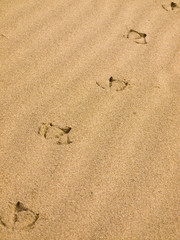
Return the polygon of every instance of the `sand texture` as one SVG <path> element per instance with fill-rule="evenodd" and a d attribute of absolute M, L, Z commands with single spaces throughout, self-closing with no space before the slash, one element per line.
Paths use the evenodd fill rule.
<path fill-rule="evenodd" d="M 1 62 L 0 79 L 0 240 L 180 240 L 180 233 L 180 93 L 180 0 L 173 3 L 168 0 L 55 0 L 0 0 L 0 58 Z"/>

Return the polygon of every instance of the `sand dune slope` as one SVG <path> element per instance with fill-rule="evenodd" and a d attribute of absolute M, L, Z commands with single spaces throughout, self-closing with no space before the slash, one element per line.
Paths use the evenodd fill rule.
<path fill-rule="evenodd" d="M 114 0 L 78 0 L 72 1 L 58 0 L 50 1 L 0 0 L 0 42 L 1 50 L 0 111 L 0 240 L 30 240 L 34 239 L 51 240 L 180 240 L 180 193 L 179 189 L 180 179 L 179 169 L 180 149 L 180 10 L 180 1 L 173 10 L 169 1 L 147 0 L 124 1 Z M 113 77 L 112 88 L 109 87 L 109 78 Z"/>

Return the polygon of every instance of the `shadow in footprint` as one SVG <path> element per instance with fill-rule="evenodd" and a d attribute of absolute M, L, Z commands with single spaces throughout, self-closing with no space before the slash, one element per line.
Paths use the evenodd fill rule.
<path fill-rule="evenodd" d="M 146 38 L 147 36 L 147 34 L 138 32 L 138 31 L 131 29 L 130 29 L 127 35 L 127 38 L 134 41 L 135 43 L 140 44 L 147 44 Z"/>

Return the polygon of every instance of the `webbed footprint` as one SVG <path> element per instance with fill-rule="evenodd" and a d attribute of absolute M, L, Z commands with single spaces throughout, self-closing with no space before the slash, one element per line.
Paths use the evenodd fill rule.
<path fill-rule="evenodd" d="M 30 209 L 25 207 L 24 204 L 18 201 L 15 205 L 14 220 L 14 224 L 13 229 L 23 229 L 28 228 L 34 225 L 38 219 L 39 218 L 39 214 L 34 212 Z"/>
<path fill-rule="evenodd" d="M 142 33 L 132 29 L 130 29 L 127 35 L 127 38 L 134 41 L 135 43 L 140 44 L 147 44 L 147 43 L 146 39 L 147 35 L 146 33 Z"/>
<path fill-rule="evenodd" d="M 38 134 L 44 137 L 45 139 L 53 141 L 54 143 L 61 144 L 67 144 L 71 143 L 69 136 L 69 133 L 71 129 L 72 128 L 68 126 L 64 127 L 61 127 L 52 123 L 42 123 L 38 130 Z"/>
<path fill-rule="evenodd" d="M 108 85 L 106 87 L 97 82 L 96 81 L 97 86 L 102 88 L 106 90 L 115 91 L 121 91 L 125 89 L 126 87 L 130 85 L 129 82 L 130 81 L 127 81 L 124 77 L 114 78 L 111 76 L 108 80 Z"/>
<path fill-rule="evenodd" d="M 110 77 L 109 80 L 109 86 L 110 88 L 115 90 L 116 91 L 121 91 L 125 89 L 128 85 L 129 84 L 126 80 L 122 78 L 123 79 L 115 79 L 112 77 Z"/>
<path fill-rule="evenodd" d="M 39 218 L 39 214 L 34 212 L 34 211 L 24 206 L 25 205 L 21 202 L 19 201 L 15 204 L 11 203 L 11 205 L 15 206 L 11 209 L 12 213 L 13 214 L 9 213 L 9 217 L 7 214 L 6 220 L 2 219 L 1 215 L 0 218 L 0 223 L 3 227 L 13 230 L 11 231 L 18 230 L 27 230 L 35 225 L 35 224 Z"/>
<path fill-rule="evenodd" d="M 167 5 L 162 5 L 162 8 L 167 11 L 180 12 L 180 7 L 177 3 L 171 2 L 171 4 Z"/>

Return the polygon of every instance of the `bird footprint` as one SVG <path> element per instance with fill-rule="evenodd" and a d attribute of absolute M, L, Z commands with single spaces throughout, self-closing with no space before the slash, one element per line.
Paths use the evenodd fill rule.
<path fill-rule="evenodd" d="M 39 218 L 39 214 L 26 207 L 25 207 L 23 203 L 18 201 L 16 204 L 12 204 L 14 205 L 13 215 L 12 220 L 13 220 L 11 224 L 7 223 L 0 217 L 0 223 L 3 227 L 12 229 L 14 231 L 15 229 L 20 230 L 27 229 L 33 227 Z"/>
<path fill-rule="evenodd" d="M 131 29 L 130 29 L 127 35 L 127 38 L 134 41 L 135 43 L 140 44 L 147 44 L 147 43 L 146 39 L 147 35 L 146 33 L 141 33 L 135 30 Z"/>
<path fill-rule="evenodd" d="M 116 79 L 111 76 L 109 79 L 109 88 L 111 90 L 117 91 L 121 91 L 125 89 L 128 85 L 130 85 L 128 81 L 126 81 L 122 76 L 120 79 Z M 96 81 L 97 86 L 102 88 L 104 89 L 108 88 L 107 86 L 106 88 L 97 82 Z"/>
<path fill-rule="evenodd" d="M 38 134 L 42 136 L 46 139 L 48 140 L 52 140 L 56 142 L 56 143 L 60 145 L 61 144 L 70 144 L 71 142 L 69 137 L 69 133 L 71 129 L 72 128 L 68 126 L 64 127 L 61 127 L 52 123 L 42 123 L 38 130 Z"/>
<path fill-rule="evenodd" d="M 115 90 L 116 91 L 121 91 L 125 89 L 129 84 L 125 79 L 115 79 L 111 76 L 109 79 L 109 87 Z"/>
<path fill-rule="evenodd" d="M 167 11 L 169 11 L 180 12 L 180 6 L 173 2 L 172 1 L 170 5 L 162 5 L 162 8 Z"/>

